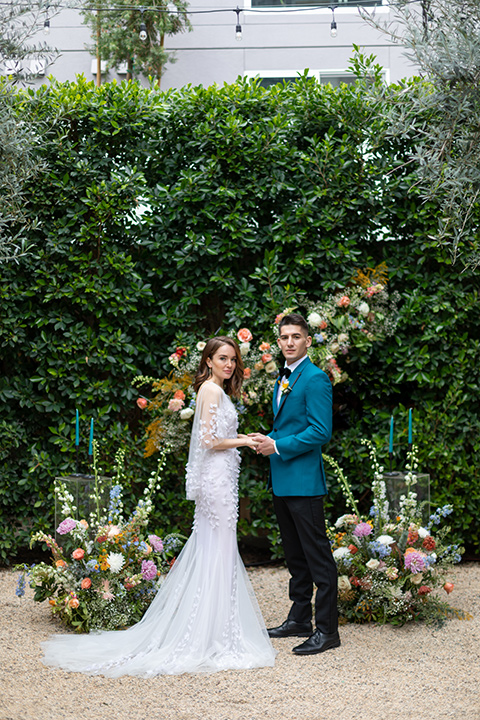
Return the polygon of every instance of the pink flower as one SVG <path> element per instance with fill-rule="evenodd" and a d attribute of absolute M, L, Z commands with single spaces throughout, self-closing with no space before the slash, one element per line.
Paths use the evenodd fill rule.
<path fill-rule="evenodd" d="M 137 406 L 141 409 L 145 409 L 146 408 L 148 403 L 147 399 L 143 397 L 139 397 L 136 401 Z"/>
<path fill-rule="evenodd" d="M 88 578 L 84 578 L 81 582 L 81 589 L 88 589 L 91 587 L 92 583 L 91 579 L 87 577 Z"/>
<path fill-rule="evenodd" d="M 270 353 L 266 353 L 262 355 L 262 362 L 265 364 L 271 361 L 272 360 L 272 356 Z"/>
<path fill-rule="evenodd" d="M 163 541 L 157 536 L 153 534 L 149 535 L 148 536 L 148 540 L 150 544 L 156 552 L 162 552 L 163 550 Z"/>
<path fill-rule="evenodd" d="M 102 584 L 103 589 L 102 598 L 106 600 L 110 600 L 114 599 L 114 595 L 110 590 L 109 586 L 109 582 L 108 580 L 104 580 Z"/>
<path fill-rule="evenodd" d="M 168 408 L 169 410 L 175 412 L 180 410 L 184 405 L 185 404 L 183 400 L 179 398 L 173 398 L 169 401 Z"/>
<path fill-rule="evenodd" d="M 274 324 L 279 324 L 283 317 L 284 317 L 284 313 L 279 313 L 275 318 Z"/>
<path fill-rule="evenodd" d="M 81 548 L 76 548 L 72 553 L 72 558 L 75 560 L 82 560 L 85 554 L 83 549 Z"/>
<path fill-rule="evenodd" d="M 340 307 L 348 307 L 350 303 L 350 299 L 348 296 L 344 295 L 345 296 L 341 296 L 337 302 L 337 305 Z"/>
<path fill-rule="evenodd" d="M 365 537 L 371 534 L 372 532 L 372 528 L 370 524 L 363 522 L 362 522 L 357 525 L 353 531 L 353 535 L 357 537 Z"/>
<path fill-rule="evenodd" d="M 67 534 L 68 533 L 76 527 L 76 522 L 74 519 L 70 518 L 66 518 L 66 519 L 62 521 L 59 525 L 57 529 L 57 533 L 61 535 Z"/>
<path fill-rule="evenodd" d="M 432 590 L 430 587 L 423 585 L 419 587 L 418 591 L 418 595 L 422 596 L 425 595 L 429 594 Z"/>
<path fill-rule="evenodd" d="M 268 342 L 262 342 L 259 347 L 259 348 L 261 352 L 265 352 L 269 350 L 271 346 Z"/>
<path fill-rule="evenodd" d="M 414 551 L 404 555 L 404 560 L 405 568 L 409 570 L 412 574 L 416 574 L 423 571 L 425 568 L 425 556 L 419 552 Z"/>
<path fill-rule="evenodd" d="M 146 580 L 150 580 L 156 578 L 157 574 L 157 568 L 154 562 L 150 560 L 143 560 L 141 568 L 142 577 Z"/>
<path fill-rule="evenodd" d="M 237 333 L 237 337 L 240 342 L 250 342 L 253 338 L 252 334 L 249 329 L 245 328 L 241 328 Z"/>

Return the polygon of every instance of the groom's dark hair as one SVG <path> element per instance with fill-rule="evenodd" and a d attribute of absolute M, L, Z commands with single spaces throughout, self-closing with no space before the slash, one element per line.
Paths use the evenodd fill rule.
<path fill-rule="evenodd" d="M 309 333 L 309 328 L 307 323 L 303 316 L 297 313 L 292 313 L 284 316 L 280 321 L 278 330 L 280 334 L 283 325 L 293 325 L 300 326 L 305 332 L 308 337 Z"/>

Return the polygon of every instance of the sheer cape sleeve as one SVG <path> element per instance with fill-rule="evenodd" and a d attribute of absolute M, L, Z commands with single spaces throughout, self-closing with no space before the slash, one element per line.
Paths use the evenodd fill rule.
<path fill-rule="evenodd" d="M 192 426 L 188 461 L 186 471 L 186 498 L 192 500 L 196 500 L 201 487 L 202 470 L 204 472 L 209 452 L 215 451 L 215 447 L 225 439 L 221 420 L 225 398 L 225 393 L 215 382 L 207 381 L 200 388 L 197 395 L 195 413 Z"/>

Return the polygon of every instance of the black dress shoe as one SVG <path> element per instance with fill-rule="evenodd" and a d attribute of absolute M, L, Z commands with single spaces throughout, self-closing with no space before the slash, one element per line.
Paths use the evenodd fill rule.
<path fill-rule="evenodd" d="M 268 635 L 272 638 L 282 638 L 291 636 L 304 637 L 309 637 L 312 632 L 312 626 L 311 622 L 305 623 L 299 623 L 292 620 L 288 619 L 277 627 L 268 629 Z"/>
<path fill-rule="evenodd" d="M 305 642 L 300 645 L 293 648 L 293 653 L 300 655 L 310 655 L 320 653 L 333 648 L 339 647 L 341 643 L 338 631 L 329 634 L 323 633 L 317 629 Z"/>

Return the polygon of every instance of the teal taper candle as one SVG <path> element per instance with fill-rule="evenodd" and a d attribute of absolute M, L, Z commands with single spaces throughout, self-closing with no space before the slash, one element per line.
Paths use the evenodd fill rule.
<path fill-rule="evenodd" d="M 392 414 L 390 421 L 390 426 L 389 445 L 389 453 L 393 453 L 393 439 L 394 421 L 393 416 Z"/>
<path fill-rule="evenodd" d="M 79 444 L 79 417 L 78 408 L 76 411 L 76 415 L 75 434 L 75 444 L 78 448 Z"/>
<path fill-rule="evenodd" d="M 89 455 L 93 455 L 93 439 L 94 421 L 92 417 L 90 425 L 90 431 L 89 448 L 88 453 Z"/>
<path fill-rule="evenodd" d="M 412 410 L 410 407 L 408 415 L 408 443 L 412 445 Z"/>

